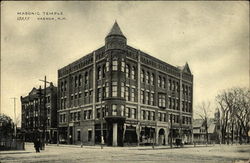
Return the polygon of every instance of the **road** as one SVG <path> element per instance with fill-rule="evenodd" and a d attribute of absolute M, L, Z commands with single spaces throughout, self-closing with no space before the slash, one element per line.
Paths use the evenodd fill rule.
<path fill-rule="evenodd" d="M 201 146 L 186 146 L 183 148 L 175 148 L 171 149 L 165 146 L 157 147 L 153 150 L 151 146 L 143 147 L 105 147 L 102 149 L 98 146 L 83 146 L 83 149 L 79 146 L 73 145 L 48 145 L 45 150 L 40 153 L 35 153 L 33 144 L 29 143 L 24 147 L 26 147 L 25 151 L 0 151 L 0 162 L 28 162 L 62 162 L 66 163 L 71 162 L 89 162 L 93 163 L 100 162 L 104 163 L 109 162 L 130 163 L 142 162 L 151 163 L 155 162 L 182 163 L 218 163 L 250 163 L 250 145 L 229 145 Z"/>

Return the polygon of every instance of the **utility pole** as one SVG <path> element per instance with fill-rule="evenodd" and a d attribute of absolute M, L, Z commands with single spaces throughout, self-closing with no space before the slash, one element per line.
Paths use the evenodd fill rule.
<path fill-rule="evenodd" d="M 170 144 L 171 149 L 173 146 L 173 141 L 172 143 L 173 135 L 172 122 L 172 114 L 170 114 L 170 137 L 171 135 Z"/>
<path fill-rule="evenodd" d="M 51 83 L 46 80 L 46 75 L 44 79 L 44 80 L 39 79 L 39 81 L 45 82 L 44 83 L 44 95 L 43 93 L 44 98 L 43 101 L 44 99 L 43 104 L 44 108 L 43 115 L 43 146 L 44 148 L 42 149 L 45 149 L 45 142 L 47 143 L 46 133 L 47 131 L 46 132 L 47 128 L 47 122 L 46 124 L 47 119 L 47 115 L 46 102 L 46 83 Z"/>
<path fill-rule="evenodd" d="M 16 131 L 17 133 L 16 128 L 17 125 L 16 122 L 17 124 L 16 119 L 16 99 L 18 98 L 14 97 L 12 98 L 10 98 L 14 100 L 14 135 L 16 139 Z"/>

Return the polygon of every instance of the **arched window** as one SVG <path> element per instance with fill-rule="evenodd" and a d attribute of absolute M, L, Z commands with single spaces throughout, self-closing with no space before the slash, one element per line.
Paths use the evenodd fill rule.
<path fill-rule="evenodd" d="M 88 72 L 86 72 L 85 75 L 85 84 L 88 84 L 89 79 Z"/>
<path fill-rule="evenodd" d="M 105 65 L 103 65 L 102 70 L 102 74 L 103 78 L 105 78 L 106 68 L 105 70 Z"/>
<path fill-rule="evenodd" d="M 127 63 L 126 65 L 126 77 L 129 78 L 130 76 L 130 67 Z"/>
<path fill-rule="evenodd" d="M 78 83 L 78 79 L 76 75 L 75 77 L 75 87 L 77 87 Z"/>
<path fill-rule="evenodd" d="M 65 83 L 61 82 L 61 91 L 64 91 L 64 84 Z"/>
<path fill-rule="evenodd" d="M 149 84 L 150 83 L 149 76 L 149 72 L 146 72 L 146 83 Z"/>
<path fill-rule="evenodd" d="M 144 82 L 145 81 L 144 77 L 145 73 L 143 69 L 141 72 L 141 82 Z"/>
<path fill-rule="evenodd" d="M 150 76 L 151 84 L 154 85 L 154 74 L 152 72 Z"/>
<path fill-rule="evenodd" d="M 159 76 L 158 79 L 158 87 L 161 87 L 161 76 Z"/>
<path fill-rule="evenodd" d="M 82 75 L 80 73 L 78 80 L 79 86 L 83 85 L 82 84 Z"/>
<path fill-rule="evenodd" d="M 98 77 L 97 78 L 98 80 L 101 79 L 102 76 L 101 71 L 101 67 L 98 67 L 97 72 Z"/>

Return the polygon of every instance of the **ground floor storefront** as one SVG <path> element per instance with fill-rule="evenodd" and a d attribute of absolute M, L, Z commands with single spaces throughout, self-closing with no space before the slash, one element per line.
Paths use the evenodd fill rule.
<path fill-rule="evenodd" d="M 150 122 L 141 121 L 143 122 L 125 120 L 119 121 L 115 121 L 103 120 L 103 122 L 99 121 L 91 121 L 87 122 L 82 125 L 79 123 L 72 123 L 68 126 L 60 126 L 58 131 L 59 133 L 58 139 L 59 143 L 72 144 L 92 145 L 99 144 L 104 144 L 110 146 L 127 146 L 150 145 L 168 145 L 171 143 L 175 143 L 176 139 L 181 139 L 183 142 L 183 144 L 192 144 L 192 130 L 183 128 L 173 128 L 171 129 L 168 123 L 158 123 L 154 121 Z"/>

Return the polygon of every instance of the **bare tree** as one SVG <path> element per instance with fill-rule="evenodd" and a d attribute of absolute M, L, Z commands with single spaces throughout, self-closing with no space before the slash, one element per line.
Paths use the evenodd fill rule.
<path fill-rule="evenodd" d="M 249 129 L 250 117 L 250 93 L 249 89 L 243 88 L 233 88 L 226 91 L 224 91 L 216 97 L 216 99 L 221 115 L 220 123 L 221 127 L 222 139 L 222 143 L 226 143 L 225 142 L 227 136 L 227 141 L 229 144 L 229 132 L 231 132 L 231 138 L 232 144 L 234 141 L 235 129 L 238 136 L 240 143 L 242 139 L 242 137 L 246 138 L 248 143 L 249 143 L 249 138 L 248 133 Z"/>
<path fill-rule="evenodd" d="M 197 105 L 197 109 L 198 109 L 196 113 L 199 117 L 203 120 L 206 134 L 206 143 L 207 145 L 209 140 L 208 131 L 208 125 L 209 115 L 211 111 L 210 108 L 210 104 L 209 100 L 208 102 L 204 102 L 203 100 L 203 102 Z"/>

